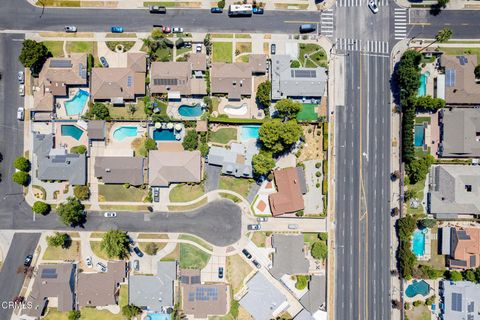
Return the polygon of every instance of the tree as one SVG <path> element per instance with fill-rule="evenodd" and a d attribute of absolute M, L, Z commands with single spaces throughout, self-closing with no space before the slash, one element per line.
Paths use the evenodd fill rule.
<path fill-rule="evenodd" d="M 401 276 L 405 279 L 408 280 L 412 278 L 412 277 L 414 266 L 416 262 L 416 258 L 414 254 L 412 252 L 410 246 L 410 242 L 408 241 L 401 241 L 398 253 L 399 268 Z"/>
<path fill-rule="evenodd" d="M 18 171 L 12 174 L 12 181 L 18 184 L 23 186 L 27 186 L 30 180 L 30 175 L 27 173 L 22 171 Z"/>
<path fill-rule="evenodd" d="M 440 7 L 445 8 L 446 6 L 449 2 L 449 0 L 438 0 L 437 5 Z"/>
<path fill-rule="evenodd" d="M 212 44 L 211 39 L 211 35 L 208 33 L 207 33 L 204 39 L 204 44 L 206 51 L 207 55 L 209 55 L 211 54 Z"/>
<path fill-rule="evenodd" d="M 462 277 L 465 281 L 476 282 L 476 278 L 475 273 L 473 270 L 469 269 L 462 271 Z"/>
<path fill-rule="evenodd" d="M 411 199 L 415 199 L 417 196 L 417 191 L 413 189 L 409 189 L 404 192 L 404 198 L 405 202 L 411 200 Z"/>
<path fill-rule="evenodd" d="M 68 234 L 64 233 L 54 232 L 56 233 L 52 236 L 47 236 L 47 242 L 49 246 L 57 247 L 61 247 L 65 248 L 68 241 L 69 241 L 69 237 Z"/>
<path fill-rule="evenodd" d="M 217 6 L 220 8 L 224 8 L 225 6 L 225 0 L 221 0 L 217 2 Z"/>
<path fill-rule="evenodd" d="M 144 252 L 152 256 L 156 255 L 157 252 L 159 248 L 157 244 L 153 242 L 150 242 L 146 244 Z"/>
<path fill-rule="evenodd" d="M 268 121 L 264 122 L 260 128 L 259 133 L 259 138 L 265 148 L 273 153 L 279 153 L 290 147 L 299 140 L 302 135 L 302 129 L 300 125 L 294 120 L 283 122 L 279 119 L 275 119 Z"/>
<path fill-rule="evenodd" d="M 431 296 L 425 300 L 425 305 L 429 306 L 433 304 L 435 301 L 435 295 L 433 295 Z"/>
<path fill-rule="evenodd" d="M 51 208 L 50 205 L 44 202 L 40 201 L 35 201 L 37 202 L 34 202 L 32 209 L 36 214 L 40 214 L 44 215 L 50 212 Z"/>
<path fill-rule="evenodd" d="M 79 200 L 73 197 L 68 197 L 66 202 L 58 204 L 56 211 L 60 218 L 63 223 L 68 226 L 72 226 L 81 225 L 84 221 L 84 207 Z"/>
<path fill-rule="evenodd" d="M 87 150 L 87 149 L 85 145 L 77 145 L 79 146 L 75 146 L 70 149 L 70 153 L 79 154 L 85 154 Z"/>
<path fill-rule="evenodd" d="M 282 99 L 275 104 L 275 107 L 277 111 L 279 116 L 284 119 L 294 119 L 296 116 L 301 110 L 302 106 L 300 102 L 297 102 L 290 99 Z"/>
<path fill-rule="evenodd" d="M 196 131 L 194 130 L 188 130 L 186 133 L 186 134 L 182 143 L 182 145 L 185 150 L 192 151 L 197 149 L 198 147 L 198 135 Z"/>
<path fill-rule="evenodd" d="M 273 158 L 271 153 L 267 152 L 260 152 L 260 153 L 253 156 L 252 161 L 253 170 L 256 175 L 260 176 L 267 175 L 275 166 L 275 162 Z"/>
<path fill-rule="evenodd" d="M 91 119 L 104 120 L 109 120 L 111 119 L 108 108 L 105 104 L 97 102 L 90 106 L 90 107 L 89 111 L 88 111 L 86 116 Z"/>
<path fill-rule="evenodd" d="M 452 281 L 458 282 L 456 281 L 462 281 L 463 279 L 462 274 L 458 271 L 446 271 L 446 278 Z"/>
<path fill-rule="evenodd" d="M 322 261 L 326 259 L 328 254 L 328 249 L 327 244 L 323 241 L 319 241 L 314 243 L 311 250 L 311 254 L 315 259 L 322 260 Z"/>
<path fill-rule="evenodd" d="M 405 241 L 409 241 L 413 233 L 416 228 L 416 220 L 417 219 L 410 215 L 404 217 L 397 220 L 397 224 L 398 236 L 400 240 Z"/>
<path fill-rule="evenodd" d="M 79 320 L 81 317 L 81 312 L 78 310 L 73 310 L 68 312 L 68 320 Z"/>
<path fill-rule="evenodd" d="M 476 79 L 480 79 L 480 64 L 476 66 L 474 70 L 474 74 Z"/>
<path fill-rule="evenodd" d="M 430 167 L 434 162 L 435 160 L 432 155 L 428 154 L 423 156 L 420 158 L 416 158 L 406 165 L 406 171 L 409 178 L 411 184 L 414 184 L 424 179 L 425 179 Z"/>
<path fill-rule="evenodd" d="M 31 171 L 30 170 L 31 166 L 30 161 L 26 158 L 22 156 L 18 156 L 14 161 L 14 167 L 19 170 L 25 172 Z"/>
<path fill-rule="evenodd" d="M 271 82 L 267 80 L 267 81 L 263 82 L 258 86 L 256 95 L 256 99 L 259 105 L 263 108 L 267 108 L 270 106 L 271 102 Z"/>
<path fill-rule="evenodd" d="M 447 42 L 453 35 L 453 31 L 450 29 L 446 27 L 439 31 L 435 37 L 435 41 L 440 43 Z"/>
<path fill-rule="evenodd" d="M 30 68 L 34 73 L 38 73 L 41 69 L 43 65 L 47 58 L 51 56 L 51 54 L 46 46 L 41 42 L 37 42 L 33 40 L 28 39 L 23 41 L 23 45 L 19 56 L 19 60 L 25 68 Z"/>
<path fill-rule="evenodd" d="M 88 186 L 84 186 L 78 185 L 74 187 L 74 193 L 75 197 L 79 200 L 85 200 L 89 199 L 90 195 L 90 191 Z"/>
<path fill-rule="evenodd" d="M 200 153 L 201 151 L 201 156 L 204 157 L 208 154 L 209 150 L 209 147 L 207 143 L 204 143 L 202 142 L 199 147 Z"/>
<path fill-rule="evenodd" d="M 130 319 L 140 314 L 141 314 L 142 310 L 139 307 L 132 304 L 129 304 L 122 307 L 122 314 L 128 319 Z"/>
<path fill-rule="evenodd" d="M 430 96 L 420 96 L 422 97 L 417 97 L 415 103 L 415 107 L 417 111 L 422 111 L 433 112 L 445 107 L 445 100 L 440 98 L 433 98 Z"/>
<path fill-rule="evenodd" d="M 419 225 L 422 229 L 427 228 L 431 228 L 435 226 L 436 224 L 436 220 L 434 219 L 423 219 L 419 221 Z"/>
<path fill-rule="evenodd" d="M 148 154 L 148 151 L 155 150 L 157 150 L 157 145 L 155 140 L 151 138 L 147 138 L 144 143 L 144 148 Z"/>
<path fill-rule="evenodd" d="M 101 249 L 106 253 L 109 258 L 118 258 L 122 259 L 128 256 L 129 250 L 128 251 L 129 243 L 129 239 L 127 233 L 123 231 L 119 230 L 111 230 L 105 233 L 100 244 Z"/>

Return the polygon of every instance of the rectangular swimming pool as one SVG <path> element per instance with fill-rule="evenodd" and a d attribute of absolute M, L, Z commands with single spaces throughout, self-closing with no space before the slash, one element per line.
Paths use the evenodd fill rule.
<path fill-rule="evenodd" d="M 245 141 L 251 139 L 257 139 L 259 138 L 259 134 L 260 126 L 256 125 L 242 125 L 240 128 L 240 137 L 241 141 Z"/>
<path fill-rule="evenodd" d="M 68 136 L 72 137 L 77 140 L 81 140 L 80 139 L 83 134 L 83 130 L 74 125 L 61 125 L 61 135 L 64 136 Z"/>
<path fill-rule="evenodd" d="M 414 256 L 420 257 L 424 255 L 425 253 L 425 234 L 422 230 L 418 230 L 418 229 L 413 233 L 412 246 L 412 252 L 416 255 Z"/>
<path fill-rule="evenodd" d="M 176 139 L 175 134 L 173 129 L 154 129 L 153 132 L 153 139 L 157 141 L 176 141 Z"/>
<path fill-rule="evenodd" d="M 425 129 L 424 125 L 415 125 L 414 130 L 414 146 L 417 147 L 423 147 L 425 143 L 425 139 L 424 135 L 425 133 Z"/>

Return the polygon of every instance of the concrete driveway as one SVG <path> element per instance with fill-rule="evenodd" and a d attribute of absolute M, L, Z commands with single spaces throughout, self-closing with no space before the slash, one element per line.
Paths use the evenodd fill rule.
<path fill-rule="evenodd" d="M 218 189 L 220 176 L 222 167 L 210 165 L 206 165 L 205 168 L 206 178 L 205 182 L 205 186 L 206 192 L 209 192 Z"/>

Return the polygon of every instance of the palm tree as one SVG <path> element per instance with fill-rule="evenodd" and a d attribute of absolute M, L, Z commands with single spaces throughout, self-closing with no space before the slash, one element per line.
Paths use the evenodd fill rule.
<path fill-rule="evenodd" d="M 425 47 L 420 50 L 419 52 L 421 52 L 432 45 L 433 44 L 437 42 L 442 43 L 447 42 L 453 35 L 453 31 L 450 29 L 445 27 L 439 31 L 435 37 L 435 40 L 429 44 Z"/>

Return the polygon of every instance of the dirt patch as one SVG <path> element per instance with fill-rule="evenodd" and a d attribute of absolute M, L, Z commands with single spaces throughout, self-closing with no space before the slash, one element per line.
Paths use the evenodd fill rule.
<path fill-rule="evenodd" d="M 298 157 L 298 162 L 302 162 L 308 160 L 312 160 L 323 159 L 323 148 L 322 143 L 323 139 L 321 126 L 313 125 L 304 125 L 303 130 L 305 139 L 305 143 L 302 150 L 299 159 Z"/>

